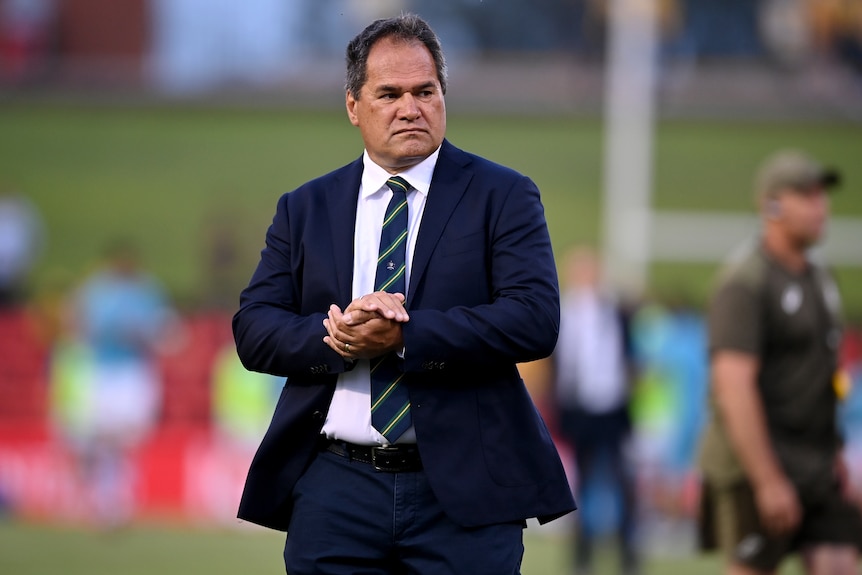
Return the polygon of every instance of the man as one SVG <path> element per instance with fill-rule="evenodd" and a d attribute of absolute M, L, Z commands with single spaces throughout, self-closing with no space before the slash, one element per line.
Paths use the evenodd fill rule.
<path fill-rule="evenodd" d="M 702 521 L 705 548 L 719 546 L 729 554 L 727 573 L 737 575 L 777 573 L 781 560 L 791 552 L 800 552 L 808 574 L 857 574 L 858 549 L 862 546 L 862 518 L 846 497 L 846 477 L 836 419 L 836 394 L 834 383 L 840 339 L 838 291 L 828 273 L 809 257 L 809 249 L 821 239 L 830 208 L 827 190 L 838 183 L 839 175 L 800 151 L 780 151 L 765 161 L 756 179 L 756 196 L 762 219 L 761 241 L 725 269 L 708 313 L 713 416 L 705 434 L 701 457 L 705 481 Z"/>
<path fill-rule="evenodd" d="M 445 139 L 446 64 L 437 37 L 424 21 L 412 14 L 371 23 L 347 47 L 346 105 L 349 121 L 359 128 L 366 149 L 361 158 L 281 197 L 258 267 L 243 295 L 233 324 L 238 353 L 246 368 L 288 377 L 273 419 L 252 463 L 239 510 L 240 518 L 288 532 L 284 555 L 290 575 L 375 573 L 488 574 L 518 573 L 523 551 L 522 530 L 528 517 L 547 522 L 574 509 L 574 502 L 556 449 L 519 376 L 515 363 L 549 356 L 556 342 L 559 320 L 559 297 L 554 261 L 538 190 L 529 178 L 456 148 Z M 375 388 L 383 372 L 387 375 L 385 392 Z M 375 418 L 391 408 L 389 398 L 398 398 L 382 423 Z"/>
<path fill-rule="evenodd" d="M 54 394 L 57 422 L 66 435 L 77 458 L 76 462 L 85 485 L 90 515 L 104 528 L 112 529 L 130 522 L 135 514 L 133 488 L 137 472 L 134 453 L 147 440 L 157 424 L 162 402 L 162 382 L 158 367 L 158 355 L 180 336 L 178 319 L 160 282 L 144 269 L 137 246 L 128 239 L 117 239 L 107 246 L 104 263 L 75 290 L 70 299 L 68 313 L 74 348 L 64 342 L 58 355 L 58 371 L 66 376 L 57 380 Z"/>
<path fill-rule="evenodd" d="M 564 264 L 566 287 L 562 300 L 560 337 L 553 358 L 555 392 L 560 431 L 574 451 L 577 474 L 578 496 L 583 511 L 578 516 L 578 527 L 574 549 L 577 574 L 592 573 L 596 530 L 584 502 L 601 485 L 610 485 L 620 503 L 619 520 L 614 523 L 618 537 L 622 572 L 628 575 L 639 572 L 635 538 L 635 489 L 633 473 L 626 455 L 626 446 L 631 436 L 631 421 L 629 411 L 632 376 L 632 351 L 628 315 L 620 304 L 602 290 L 601 268 L 597 254 L 590 248 L 579 246 L 566 253 Z"/>

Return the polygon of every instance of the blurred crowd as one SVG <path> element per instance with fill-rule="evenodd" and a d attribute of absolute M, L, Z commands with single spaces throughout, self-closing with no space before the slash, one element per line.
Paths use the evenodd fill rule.
<path fill-rule="evenodd" d="M 119 4 L 108 0 L 1 0 L 0 5 L 0 78 L 3 84 L 61 84 L 74 76 L 109 78 L 118 82 L 144 82 L 169 92 L 203 90 L 227 86 L 275 86 L 298 71 L 307 74 L 302 64 L 341 58 L 344 42 L 367 20 L 404 10 L 418 12 L 434 24 L 450 51 L 478 57 L 493 54 L 550 52 L 572 54 L 587 60 L 603 57 L 610 1 L 606 0 L 496 0 L 489 2 L 462 0 L 442 3 L 431 0 L 249 0 L 239 3 L 228 0 L 128 0 Z M 701 62 L 731 58 L 771 62 L 787 68 L 835 63 L 862 75 L 862 9 L 855 0 L 654 0 L 661 33 L 662 52 L 667 58 Z"/>
<path fill-rule="evenodd" d="M 226 480 L 223 486 L 209 478 L 204 485 L 181 472 L 196 446 L 211 445 L 219 453 L 202 456 L 242 474 L 251 449 L 264 431 L 283 380 L 246 371 L 238 361 L 230 333 L 230 307 L 239 295 L 236 289 L 228 305 L 221 290 L 212 290 L 197 312 L 180 312 L 157 277 L 150 273 L 137 243 L 125 237 L 111 239 L 76 278 L 43 275 L 37 283 L 33 273 L 48 239 L 42 217 L 33 204 L 17 192 L 5 192 L 0 198 L 0 512 L 81 521 L 107 528 L 120 526 L 158 507 L 172 515 L 193 516 L 183 490 L 192 483 L 204 509 L 198 515 L 234 516 L 236 480 Z M 221 230 L 215 225 L 210 253 L 212 280 L 230 284 L 223 276 L 231 260 Z"/>

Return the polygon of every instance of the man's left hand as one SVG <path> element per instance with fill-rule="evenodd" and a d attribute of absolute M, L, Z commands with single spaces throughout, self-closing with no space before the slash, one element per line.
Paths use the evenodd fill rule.
<path fill-rule="evenodd" d="M 328 316 L 323 322 L 328 334 L 323 340 L 326 344 L 344 358 L 353 360 L 376 357 L 403 347 L 401 323 L 408 321 L 409 317 L 403 307 L 403 295 L 383 292 L 376 292 L 354 300 L 343 312 L 337 305 L 330 306 Z"/>

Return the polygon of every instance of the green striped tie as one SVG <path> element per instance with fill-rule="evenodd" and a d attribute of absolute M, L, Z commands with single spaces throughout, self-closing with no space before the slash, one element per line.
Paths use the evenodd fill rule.
<path fill-rule="evenodd" d="M 412 425 L 410 413 L 410 402 L 406 387 L 400 384 L 403 377 L 402 360 L 393 352 L 371 360 L 371 400 L 372 426 L 392 444 Z M 406 194 L 410 189 L 410 185 L 402 178 L 396 176 L 391 178 L 386 182 L 393 195 L 385 213 L 381 237 L 375 284 L 375 291 L 406 294 L 405 272 L 408 219 L 408 209 Z"/>

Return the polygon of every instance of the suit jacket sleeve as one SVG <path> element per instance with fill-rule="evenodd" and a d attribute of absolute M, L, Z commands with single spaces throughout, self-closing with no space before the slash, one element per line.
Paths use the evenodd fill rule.
<path fill-rule="evenodd" d="M 358 186 L 358 172 L 355 165 L 356 183 L 335 187 L 332 182 L 341 182 L 338 173 L 310 182 L 280 198 L 258 265 L 247 288 L 240 295 L 240 307 L 233 319 L 233 328 L 239 357 L 247 369 L 288 377 L 332 375 L 348 370 L 351 365 L 322 342 L 327 332 L 322 324 L 331 303 L 343 306 L 350 301 L 350 277 L 352 273 L 352 225 L 330 225 L 330 221 L 352 222 L 355 216 L 356 194 L 343 192 L 338 201 L 325 201 L 328 190 L 347 190 L 352 185 Z M 338 213 L 332 213 L 330 206 L 337 206 Z"/>
<path fill-rule="evenodd" d="M 442 153 L 432 186 L 418 239 L 408 303 L 411 320 L 403 326 L 406 371 L 424 371 L 430 366 L 461 369 L 468 365 L 485 369 L 538 359 L 550 355 L 557 341 L 560 311 L 556 268 L 539 191 L 530 179 L 508 169 L 467 154 L 473 160 L 458 171 L 460 175 L 447 182 L 449 156 Z"/>

